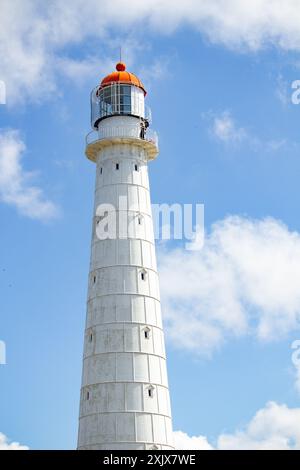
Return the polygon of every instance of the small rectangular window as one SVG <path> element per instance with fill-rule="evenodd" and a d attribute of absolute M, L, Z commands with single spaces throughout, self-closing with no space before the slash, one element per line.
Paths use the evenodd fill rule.
<path fill-rule="evenodd" d="M 88 401 L 90 397 L 89 391 L 87 391 L 86 398 Z"/>
<path fill-rule="evenodd" d="M 131 92 L 131 87 L 128 85 L 121 85 L 120 88 L 120 93 L 123 97 L 125 95 L 130 96 Z"/>
<path fill-rule="evenodd" d="M 145 280 L 145 274 L 143 273 L 141 273 L 141 279 L 144 280 Z"/>
<path fill-rule="evenodd" d="M 131 103 L 131 97 L 129 96 L 123 96 L 123 100 L 122 101 L 124 105 L 130 105 Z"/>
<path fill-rule="evenodd" d="M 135 164 L 135 171 L 138 171 L 138 166 L 139 165 Z"/>
<path fill-rule="evenodd" d="M 148 396 L 152 398 L 153 396 L 153 389 L 152 388 L 148 388 Z"/>
<path fill-rule="evenodd" d="M 103 172 L 103 168 L 101 166 L 100 170 L 100 174 L 104 173 Z"/>
<path fill-rule="evenodd" d="M 116 163 L 116 170 L 119 170 L 119 163 Z"/>
<path fill-rule="evenodd" d="M 94 285 L 96 282 L 96 276 L 94 276 L 93 279 Z"/>

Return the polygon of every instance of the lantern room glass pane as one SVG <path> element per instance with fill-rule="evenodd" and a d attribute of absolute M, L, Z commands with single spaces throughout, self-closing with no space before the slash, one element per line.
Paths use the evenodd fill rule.
<path fill-rule="evenodd" d="M 126 95 L 122 95 L 124 96 L 121 96 L 121 103 L 125 104 L 126 105 L 131 105 L 131 96 Z"/>
<path fill-rule="evenodd" d="M 92 127 L 97 128 L 100 119 L 113 115 L 125 115 L 144 116 L 144 112 L 143 99 L 139 96 L 141 92 L 131 85 L 116 83 L 102 88 L 98 88 L 93 91 L 91 99 L 92 103 L 92 107 L 91 111 L 92 115 Z"/>
<path fill-rule="evenodd" d="M 120 94 L 124 96 L 125 95 L 129 95 L 130 97 L 131 93 L 131 86 L 125 85 L 120 85 Z"/>

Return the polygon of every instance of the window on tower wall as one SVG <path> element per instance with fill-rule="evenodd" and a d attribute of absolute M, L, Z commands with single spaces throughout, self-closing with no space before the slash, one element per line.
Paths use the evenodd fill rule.
<path fill-rule="evenodd" d="M 119 170 L 119 163 L 116 163 L 116 167 L 115 165 L 116 170 Z"/>
<path fill-rule="evenodd" d="M 147 394 L 149 398 L 153 398 L 154 396 L 154 387 L 151 385 L 147 387 Z"/>
<path fill-rule="evenodd" d="M 146 327 L 144 330 L 144 338 L 146 339 L 150 339 L 150 332 L 151 332 L 150 328 Z"/>
<path fill-rule="evenodd" d="M 138 164 L 135 164 L 134 167 L 135 171 L 139 171 L 139 169 Z"/>

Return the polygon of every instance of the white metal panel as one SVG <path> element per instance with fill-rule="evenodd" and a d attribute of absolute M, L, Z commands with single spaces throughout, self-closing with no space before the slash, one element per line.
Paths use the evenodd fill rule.
<path fill-rule="evenodd" d="M 143 411 L 143 385 L 139 383 L 127 383 L 126 386 L 126 405 L 127 403 L 126 410 L 129 411 L 136 411 L 140 412 Z"/>
<path fill-rule="evenodd" d="M 126 351 L 130 351 L 139 352 L 140 348 L 139 327 L 136 325 L 130 327 L 126 327 L 125 332 L 125 349 Z"/>
<path fill-rule="evenodd" d="M 156 303 L 155 299 L 150 297 L 146 297 L 145 299 L 146 317 L 146 323 L 150 325 L 155 325 L 157 324 L 156 317 Z"/>
<path fill-rule="evenodd" d="M 115 440 L 116 432 L 116 420 L 114 415 L 107 413 L 102 413 L 104 414 L 97 415 L 98 421 L 98 436 L 95 436 L 95 439 L 96 443 L 103 442 L 110 442 Z"/>
<path fill-rule="evenodd" d="M 123 413 L 117 415 L 117 428 L 116 439 L 119 441 L 135 441 L 136 438 L 135 433 L 135 417 L 133 413 Z"/>
<path fill-rule="evenodd" d="M 131 296 L 127 295 L 124 295 L 120 296 L 116 296 L 116 303 L 117 307 L 116 312 L 116 321 L 119 322 L 131 322 L 132 320 L 131 307 Z"/>
<path fill-rule="evenodd" d="M 108 408 L 107 406 L 108 411 L 113 411 L 115 412 L 120 411 L 124 411 L 125 407 L 125 384 L 121 383 L 112 383 L 107 385 L 107 396 Z"/>
<path fill-rule="evenodd" d="M 149 362 L 150 382 L 158 385 L 161 381 L 160 362 L 160 358 L 154 355 L 149 355 Z"/>
<path fill-rule="evenodd" d="M 152 414 L 152 422 L 154 434 L 154 442 L 165 443 L 166 445 L 167 441 L 166 430 L 165 425 L 165 421 L 164 416 L 154 414 L 153 416 Z"/>
<path fill-rule="evenodd" d="M 116 376 L 116 380 L 119 381 L 134 381 L 133 372 L 133 355 L 129 353 L 117 353 L 116 356 L 116 369 L 117 371 Z"/>
<path fill-rule="evenodd" d="M 133 295 L 132 298 L 132 321 L 134 322 L 145 323 L 145 301 L 144 297 L 140 296 Z"/>
<path fill-rule="evenodd" d="M 137 440 L 140 441 L 152 442 L 153 440 L 153 434 L 151 416 L 150 414 L 139 414 L 137 417 L 136 421 L 137 427 Z"/>
<path fill-rule="evenodd" d="M 145 354 L 134 354 L 134 369 L 135 375 L 134 377 L 135 381 L 146 382 L 150 381 L 149 380 L 148 361 L 148 356 Z"/>

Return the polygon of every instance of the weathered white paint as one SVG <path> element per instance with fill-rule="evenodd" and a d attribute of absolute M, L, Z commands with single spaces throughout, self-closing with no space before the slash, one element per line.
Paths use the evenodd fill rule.
<path fill-rule="evenodd" d="M 140 138 L 140 130 L 141 128 L 140 123 L 140 119 L 132 116 L 123 116 L 117 115 L 119 116 L 113 116 L 103 119 L 100 123 L 98 127 L 98 131 L 99 139 L 107 135 L 107 130 L 112 130 L 112 136 L 115 137 L 119 136 L 122 137 L 129 137 Z"/>
<path fill-rule="evenodd" d="M 94 217 L 88 294 L 87 315 L 84 346 L 83 373 L 80 406 L 79 449 L 172 449 L 172 426 L 160 301 L 149 188 L 147 148 L 133 143 L 119 143 L 112 138 L 111 144 L 98 151 L 97 160 L 94 215 L 99 204 L 108 203 L 122 211 L 123 219 L 130 228 L 129 238 L 125 239 L 99 240 L 96 234 L 97 215 Z M 125 125 L 139 125 L 138 118 L 129 117 L 109 117 L 100 122 L 100 126 Z M 128 208 L 119 207 L 119 196 L 127 196 Z M 115 169 L 119 162 L 119 170 Z"/>
<path fill-rule="evenodd" d="M 136 87 L 131 87 L 131 102 L 132 114 L 143 117 L 145 117 L 144 93 L 140 88 Z"/>

